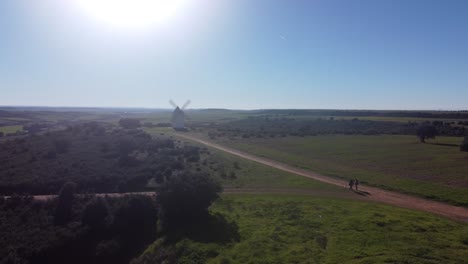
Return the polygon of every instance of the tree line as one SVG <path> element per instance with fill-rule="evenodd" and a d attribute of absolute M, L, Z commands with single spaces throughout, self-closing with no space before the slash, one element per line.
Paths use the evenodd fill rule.
<path fill-rule="evenodd" d="M 357 118 L 336 120 L 333 118 L 322 119 L 324 118 L 307 119 L 282 117 L 276 118 L 261 116 L 254 116 L 247 118 L 224 123 L 220 123 L 203 127 L 209 130 L 209 137 L 233 137 L 254 138 L 273 137 L 296 136 L 310 136 L 330 134 L 338 134 L 353 135 L 357 134 L 366 135 L 391 134 L 400 135 L 416 135 L 418 129 L 422 126 L 434 126 L 438 135 L 451 136 L 464 136 L 466 132 L 464 126 L 457 125 L 455 122 L 445 122 L 437 121 L 431 122 L 427 121 L 422 123 L 412 122 L 399 122 L 381 121 L 361 120 Z"/>

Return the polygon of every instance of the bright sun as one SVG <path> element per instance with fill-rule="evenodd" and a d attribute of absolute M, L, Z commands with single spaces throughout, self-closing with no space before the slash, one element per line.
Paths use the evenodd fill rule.
<path fill-rule="evenodd" d="M 75 0 L 87 13 L 96 19 L 115 27 L 130 29 L 136 29 L 147 28 L 162 23 L 172 16 L 176 14 L 177 10 L 183 6 L 187 0 Z"/>

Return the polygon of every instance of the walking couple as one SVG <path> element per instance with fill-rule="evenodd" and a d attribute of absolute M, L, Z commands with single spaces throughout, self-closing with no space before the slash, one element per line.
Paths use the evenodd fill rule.
<path fill-rule="evenodd" d="M 356 191 L 358 190 L 359 180 L 358 182 L 357 178 L 353 178 L 355 179 L 351 179 L 348 184 L 349 185 L 349 189 L 352 190 L 354 185 Z"/>

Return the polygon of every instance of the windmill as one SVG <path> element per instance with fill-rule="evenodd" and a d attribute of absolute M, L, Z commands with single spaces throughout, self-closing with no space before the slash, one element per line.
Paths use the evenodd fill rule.
<path fill-rule="evenodd" d="M 176 130 L 184 130 L 185 128 L 185 113 L 182 111 L 189 105 L 191 101 L 189 100 L 187 100 L 185 104 L 181 108 L 171 100 L 168 102 L 175 108 L 173 112 L 171 121 L 172 123 L 172 127 Z"/>

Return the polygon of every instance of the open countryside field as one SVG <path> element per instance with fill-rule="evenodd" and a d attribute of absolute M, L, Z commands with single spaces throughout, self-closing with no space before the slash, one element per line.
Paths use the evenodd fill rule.
<path fill-rule="evenodd" d="M 418 195 L 459 205 L 468 205 L 468 198 L 467 194 L 468 180 L 466 172 L 468 168 L 468 154 L 459 151 L 457 146 L 461 138 L 445 137 L 439 137 L 428 144 L 420 144 L 415 136 L 397 136 L 393 135 L 373 136 L 353 136 L 331 135 L 329 136 L 299 137 L 293 137 L 262 139 L 239 139 L 231 140 L 223 138 L 215 140 L 219 143 L 257 155 L 269 158 L 326 175 L 347 179 L 356 177 L 366 184 L 384 188 Z"/>
<path fill-rule="evenodd" d="M 179 173 L 176 163 L 181 162 L 185 173 L 204 173 L 224 185 L 225 193 L 210 208 L 211 215 L 220 220 L 216 225 L 207 224 L 195 227 L 198 232 L 196 236 L 189 234 L 169 242 L 163 232 L 148 240 L 149 247 L 132 255 L 138 259 L 131 263 L 157 263 L 158 256 L 167 252 L 175 257 L 173 263 L 372 263 L 376 262 L 405 263 L 461 263 L 468 254 L 468 233 L 466 224 L 429 213 L 409 210 L 367 201 L 365 197 L 342 186 L 334 186 L 296 175 L 210 148 L 181 137 L 182 134 L 202 136 L 202 130 L 191 132 L 175 132 L 172 128 L 164 127 L 129 129 L 118 128 L 114 122 L 100 123 L 91 122 L 73 126 L 63 131 L 56 131 L 6 144 L 2 150 L 15 155 L 16 170 L 42 166 L 42 171 L 49 167 L 53 173 L 56 164 L 70 170 L 65 174 L 47 173 L 40 177 L 44 181 L 53 176 L 59 178 L 68 177 L 77 183 L 80 192 L 90 190 L 83 185 L 89 185 L 99 191 L 147 190 L 149 182 L 155 183 L 173 167 L 174 173 L 161 179 L 166 181 Z M 455 157 L 447 154 L 460 155 L 454 138 L 438 138 L 434 144 L 420 144 L 415 136 L 330 136 L 308 137 L 240 138 L 218 137 L 219 143 L 313 171 L 319 165 L 337 170 L 336 174 L 324 173 L 333 176 L 347 177 L 349 171 L 356 173 L 357 177 L 372 184 L 374 178 L 364 179 L 361 174 L 370 171 L 369 176 L 384 163 L 389 168 L 402 161 L 395 158 L 399 150 L 405 149 L 405 160 L 412 156 L 428 158 L 421 154 L 432 155 L 445 151 L 446 163 Z M 420 188 L 420 178 L 385 178 L 383 174 L 381 181 L 373 184 L 396 189 L 392 183 L 411 183 Z M 452 186 L 460 183 L 446 183 L 435 177 L 429 179 L 428 186 L 454 192 Z M 47 157 L 39 154 L 48 150 L 57 150 L 57 156 Z M 125 155 L 141 159 L 135 163 L 126 163 Z M 61 141 L 56 139 L 68 140 L 70 146 L 60 151 Z M 36 156 L 39 162 L 32 160 L 26 165 L 22 162 L 31 155 Z M 64 161 L 80 159 L 81 165 L 77 167 Z M 13 171 L 23 177 L 35 174 Z M 141 130 L 150 133 L 154 141 L 150 142 L 150 136 L 145 136 Z M 136 143 L 134 152 L 126 149 Z M 170 160 L 166 167 L 157 167 Z M 432 152 L 420 148 L 433 148 Z M 465 180 L 461 172 L 458 179 Z M 107 176 L 101 179 L 92 175 Z M 421 164 L 411 170 L 421 169 Z M 156 220 L 148 225 L 156 226 Z M 57 193 L 58 184 L 52 193 Z M 5 166 L 9 172 L 12 166 Z M 37 183 L 30 186 L 37 189 Z M 460 172 L 467 171 L 462 166 Z"/>
<path fill-rule="evenodd" d="M 225 195 L 211 207 L 211 211 L 221 214 L 238 225 L 238 239 L 229 243 L 219 243 L 215 241 L 198 241 L 194 239 L 186 239 L 177 243 L 172 250 L 177 251 L 179 263 L 390 263 L 463 263 L 468 257 L 468 226 L 463 224 L 429 214 L 368 202 L 362 202 L 340 199 L 327 199 L 307 196 L 291 195 Z M 163 243 L 159 239 L 139 259 L 149 259 L 161 249 Z"/>
<path fill-rule="evenodd" d="M 348 191 L 347 188 L 343 188 L 313 180 L 291 173 L 276 169 L 259 163 L 226 153 L 222 151 L 210 148 L 210 154 L 202 158 L 200 163 L 203 171 L 205 171 L 220 181 L 228 193 L 299 193 L 311 195 L 317 197 L 329 197 L 349 199 L 363 199 L 363 197 L 353 192 Z M 156 137 L 162 134 L 179 139 L 178 141 L 189 146 L 194 146 L 205 147 L 204 145 L 178 137 L 174 131 L 164 128 L 152 128 L 144 130 Z"/>
<path fill-rule="evenodd" d="M 217 150 L 211 149 L 212 154 L 213 154 L 211 159 L 218 164 L 221 164 L 221 169 L 217 172 L 222 174 L 225 173 L 228 177 L 221 177 L 223 185 L 227 187 L 248 188 L 292 188 L 307 189 L 321 191 L 333 191 L 337 193 L 343 193 L 343 189 L 332 185 L 308 179 L 301 176 L 286 172 L 252 161 L 228 154 Z M 229 176 L 234 172 L 234 177 Z M 344 190 L 346 194 L 348 192 Z"/>
<path fill-rule="evenodd" d="M 210 155 L 202 158 L 201 164 L 205 167 L 204 169 L 212 175 L 217 177 L 225 187 L 230 188 L 281 188 L 304 189 L 331 192 L 336 192 L 338 196 L 343 194 L 343 189 L 335 186 L 316 181 L 311 180 L 295 174 L 283 171 L 252 161 L 235 156 L 216 149 L 210 149 Z M 144 130 L 156 137 L 162 134 L 179 139 L 178 142 L 183 142 L 183 144 L 192 145 L 200 147 L 205 147 L 204 145 L 178 137 L 174 131 L 164 128 L 152 128 Z"/>
<path fill-rule="evenodd" d="M 22 131 L 23 130 L 23 126 L 19 125 L 15 125 L 13 126 L 0 126 L 0 132 L 3 132 L 4 134 L 15 133 L 18 131 Z"/>

